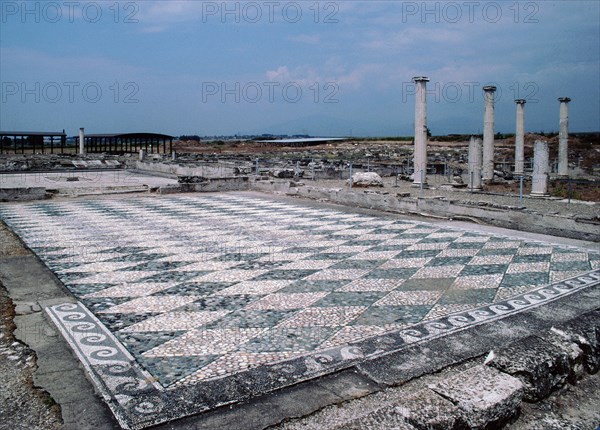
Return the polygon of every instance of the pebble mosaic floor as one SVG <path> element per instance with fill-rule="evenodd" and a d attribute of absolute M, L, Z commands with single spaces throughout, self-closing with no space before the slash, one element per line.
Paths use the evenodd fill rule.
<path fill-rule="evenodd" d="M 397 348 L 422 336 L 427 327 L 462 326 L 539 303 L 578 287 L 599 281 L 600 255 L 588 251 L 538 242 L 482 234 L 388 216 L 375 216 L 272 200 L 241 194 L 221 194 L 121 200 L 85 200 L 2 205 L 0 216 L 62 281 L 79 302 L 46 309 L 84 363 L 124 427 L 141 427 L 165 420 L 164 400 L 199 384 L 223 391 L 223 381 L 266 368 L 274 388 L 338 369 L 356 360 L 381 354 L 383 341 L 369 349 L 369 342 L 399 333 L 386 347 Z M 205 401 L 207 408 L 235 400 L 235 396 Z M 277 384 L 278 374 L 288 366 L 294 375 Z M 193 406 L 182 407 L 179 416 L 193 411 Z M 140 386 L 131 389 L 131 379 Z"/>

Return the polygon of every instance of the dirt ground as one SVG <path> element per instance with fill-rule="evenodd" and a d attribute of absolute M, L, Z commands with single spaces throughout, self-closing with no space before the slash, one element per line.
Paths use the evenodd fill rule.
<path fill-rule="evenodd" d="M 34 386 L 32 377 L 36 369 L 36 357 L 32 350 L 22 343 L 16 340 L 13 333 L 16 328 L 13 321 L 15 316 L 14 305 L 3 285 L 0 282 L 0 429 L 12 430 L 17 429 L 40 429 L 49 430 L 60 429 L 62 425 L 60 406 L 56 404 L 48 393 Z M 0 272 L 2 265 L 2 259 L 17 256 L 27 255 L 27 251 L 21 246 L 18 240 L 4 240 L 0 241 Z M 10 235 L 14 238 L 13 234 L 8 232 L 4 224 L 0 223 L 0 229 L 4 230 L 2 236 Z"/>
<path fill-rule="evenodd" d="M 7 293 L 6 289 L 0 284 L 0 422 L 0 429 L 12 430 L 19 429 L 37 429 L 52 430 L 62 428 L 62 421 L 60 413 L 60 406 L 56 404 L 48 393 L 34 386 L 32 377 L 36 367 L 36 356 L 27 346 L 17 341 L 13 335 L 15 327 L 13 322 L 14 314 L 14 306 Z"/>
<path fill-rule="evenodd" d="M 580 183 L 574 182 L 570 183 L 565 181 L 556 181 L 550 180 L 548 190 L 549 195 L 554 197 L 569 198 L 569 196 L 574 200 L 579 200 L 595 202 L 600 202 L 600 188 L 597 183 Z M 483 186 L 485 191 L 497 193 L 508 193 L 518 196 L 520 184 L 516 181 L 512 183 L 491 184 Z M 527 194 L 530 190 L 530 186 L 523 191 Z"/>

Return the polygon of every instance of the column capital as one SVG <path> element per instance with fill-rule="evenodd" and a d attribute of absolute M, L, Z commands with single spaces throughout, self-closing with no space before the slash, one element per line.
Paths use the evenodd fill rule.
<path fill-rule="evenodd" d="M 525 104 L 526 102 L 526 100 L 524 99 L 516 99 L 513 101 L 517 104 Z"/>
<path fill-rule="evenodd" d="M 488 92 L 495 92 L 497 88 L 495 87 L 497 86 L 484 86 L 483 89 L 483 91 Z"/>
<path fill-rule="evenodd" d="M 429 78 L 424 76 L 417 76 L 412 78 L 413 82 L 429 82 Z"/>
<path fill-rule="evenodd" d="M 567 103 L 571 101 L 572 100 L 568 97 L 562 97 L 558 98 L 558 101 L 562 103 Z"/>

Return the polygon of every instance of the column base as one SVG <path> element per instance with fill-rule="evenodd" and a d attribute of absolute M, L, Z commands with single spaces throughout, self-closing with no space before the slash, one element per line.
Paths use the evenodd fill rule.
<path fill-rule="evenodd" d="M 411 185 L 411 187 L 416 188 L 421 188 L 421 183 L 413 182 Z M 423 189 L 429 189 L 429 184 L 425 183 L 423 183 L 422 186 Z"/>
<path fill-rule="evenodd" d="M 530 195 L 530 197 L 550 197 L 550 194 L 546 193 L 537 193 L 531 192 Z"/>

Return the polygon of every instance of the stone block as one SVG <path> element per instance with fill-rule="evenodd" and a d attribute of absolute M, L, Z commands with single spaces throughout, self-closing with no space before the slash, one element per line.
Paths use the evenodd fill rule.
<path fill-rule="evenodd" d="M 160 187 L 158 191 L 159 194 L 172 194 L 184 192 L 183 191 L 182 185 L 178 184 L 168 184 L 170 185 L 165 185 Z"/>
<path fill-rule="evenodd" d="M 466 424 L 458 407 L 448 400 L 428 389 L 422 389 L 400 400 L 395 407 L 395 413 L 404 417 L 406 421 L 418 429 L 439 430 L 456 430 L 466 428 Z"/>
<path fill-rule="evenodd" d="M 536 335 L 545 341 L 557 347 L 567 355 L 569 367 L 568 382 L 573 384 L 582 379 L 585 374 L 585 356 L 583 351 L 567 332 L 552 327 L 549 331 L 542 332 Z"/>
<path fill-rule="evenodd" d="M 490 365 L 501 371 L 519 378 L 525 387 L 524 396 L 526 401 L 536 402 L 549 396 L 553 390 L 565 384 L 569 373 L 569 360 L 567 354 L 557 347 L 535 336 L 531 336 L 515 342 L 496 352 L 496 356 Z"/>
<path fill-rule="evenodd" d="M 366 429 L 373 430 L 419 430 L 420 428 L 412 426 L 411 424 L 405 421 L 404 417 L 397 412 L 395 407 L 391 406 L 387 406 L 365 415 L 345 422 L 341 422 L 330 429 L 333 430 L 362 430 Z"/>
<path fill-rule="evenodd" d="M 454 374 L 431 386 L 432 390 L 443 396 L 458 407 L 469 428 L 475 429 L 494 428 L 498 427 L 516 414 L 523 398 L 524 388 L 522 383 L 519 379 L 483 365 L 479 365 L 462 372 Z"/>
<path fill-rule="evenodd" d="M 584 314 L 580 317 L 568 322 L 556 326 L 556 330 L 561 331 L 565 335 L 581 349 L 583 353 L 583 364 L 587 373 L 594 374 L 600 370 L 600 311 L 595 311 Z"/>

